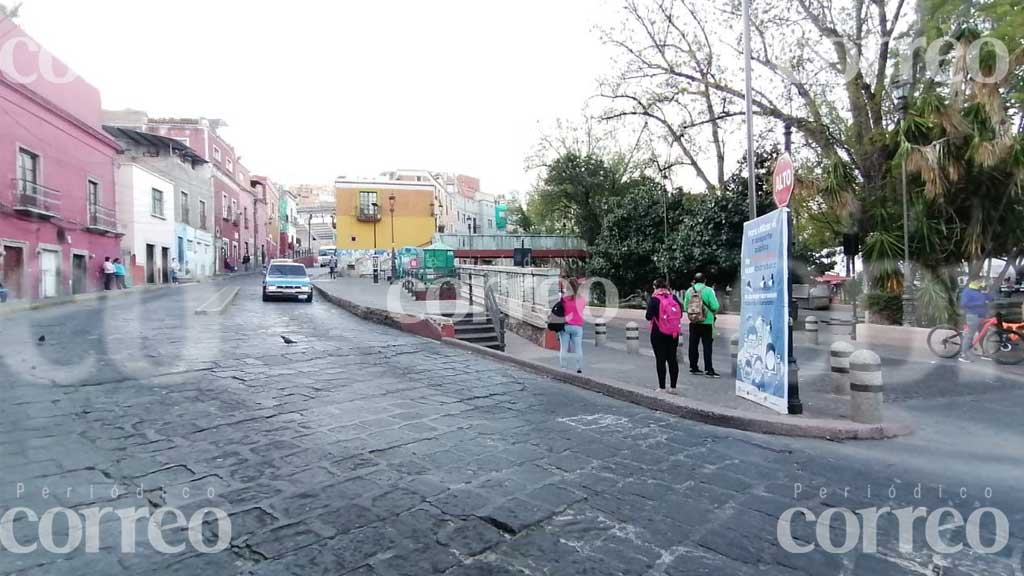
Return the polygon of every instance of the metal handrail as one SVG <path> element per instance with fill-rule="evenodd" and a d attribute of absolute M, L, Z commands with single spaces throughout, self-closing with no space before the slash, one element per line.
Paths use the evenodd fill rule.
<path fill-rule="evenodd" d="M 14 208 L 20 208 L 31 209 L 54 214 L 58 212 L 61 204 L 61 192 L 57 190 L 43 186 L 33 181 L 16 178 L 12 178 L 12 190 L 14 198 Z"/>
<path fill-rule="evenodd" d="M 484 295 L 486 311 L 492 322 L 498 335 L 498 339 L 501 350 L 505 350 L 505 320 L 498 303 L 494 285 L 490 282 L 488 276 L 485 275 L 485 295 Z"/>

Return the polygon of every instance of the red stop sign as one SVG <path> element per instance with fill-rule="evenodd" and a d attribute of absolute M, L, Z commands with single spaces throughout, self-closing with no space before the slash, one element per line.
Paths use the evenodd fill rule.
<path fill-rule="evenodd" d="M 795 181 L 795 172 L 792 160 L 788 153 L 784 153 L 777 161 L 773 174 L 773 193 L 775 202 L 778 207 L 784 207 L 788 205 L 794 189 Z"/>

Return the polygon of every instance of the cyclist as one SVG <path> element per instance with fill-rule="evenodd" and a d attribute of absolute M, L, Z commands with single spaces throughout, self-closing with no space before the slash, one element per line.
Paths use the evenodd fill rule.
<path fill-rule="evenodd" d="M 972 362 L 970 355 L 973 341 L 984 318 L 988 317 L 988 303 L 994 298 L 987 292 L 983 291 L 985 286 L 981 280 L 973 280 L 961 291 L 960 306 L 966 319 L 966 330 L 961 339 L 961 349 L 959 361 L 966 363 Z"/>

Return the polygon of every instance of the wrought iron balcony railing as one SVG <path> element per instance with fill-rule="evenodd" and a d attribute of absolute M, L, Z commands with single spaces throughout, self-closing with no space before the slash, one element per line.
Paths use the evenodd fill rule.
<path fill-rule="evenodd" d="M 364 208 L 359 208 L 357 212 L 357 220 L 364 222 L 376 222 L 381 220 L 380 211 L 372 208 L 368 209 Z"/>
<path fill-rule="evenodd" d="M 61 193 L 57 190 L 49 188 L 28 180 L 16 178 L 12 180 L 13 206 L 15 210 L 32 213 L 40 216 L 51 217 L 59 215 L 61 204 Z"/>
<path fill-rule="evenodd" d="M 115 233 L 118 231 L 118 227 L 115 210 L 97 205 L 89 205 L 88 224 L 88 228 L 97 231 L 111 232 Z"/>

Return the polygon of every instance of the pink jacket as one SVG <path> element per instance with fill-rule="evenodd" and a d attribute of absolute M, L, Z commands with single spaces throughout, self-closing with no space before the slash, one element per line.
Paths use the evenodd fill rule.
<path fill-rule="evenodd" d="M 584 299 L 565 296 L 562 300 L 565 312 L 565 321 L 567 325 L 583 326 L 584 322 L 584 310 L 586 305 Z"/>

